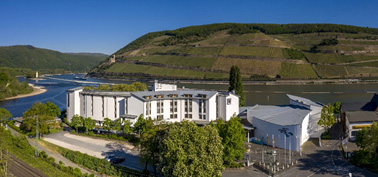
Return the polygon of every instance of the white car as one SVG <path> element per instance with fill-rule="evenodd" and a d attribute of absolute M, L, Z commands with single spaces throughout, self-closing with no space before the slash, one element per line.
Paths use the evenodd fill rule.
<path fill-rule="evenodd" d="M 113 155 L 109 155 L 104 158 L 109 162 L 116 157 Z"/>

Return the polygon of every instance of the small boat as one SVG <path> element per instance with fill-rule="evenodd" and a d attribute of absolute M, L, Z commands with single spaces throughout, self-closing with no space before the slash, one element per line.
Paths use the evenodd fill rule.
<path fill-rule="evenodd" d="M 75 76 L 75 79 L 78 80 L 86 80 L 88 79 L 83 76 L 85 75 L 80 76 L 82 77 Z"/>

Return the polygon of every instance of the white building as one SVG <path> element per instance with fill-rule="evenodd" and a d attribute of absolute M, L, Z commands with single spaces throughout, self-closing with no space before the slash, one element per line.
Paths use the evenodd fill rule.
<path fill-rule="evenodd" d="M 164 84 L 160 84 L 155 81 L 153 87 L 154 91 L 128 92 L 97 91 L 83 90 L 81 87 L 67 90 L 67 117 L 70 122 L 73 115 L 77 114 L 83 117 L 90 117 L 95 120 L 100 124 L 103 122 L 104 118 L 109 118 L 113 120 L 120 118 L 129 120 L 134 123 L 139 115 L 143 114 L 145 117 L 149 117 L 153 119 L 164 120 L 170 122 L 175 122 L 185 120 L 192 120 L 199 124 L 207 124 L 211 121 L 221 118 L 227 122 L 231 116 L 239 114 L 239 97 L 231 92 L 205 91 L 201 90 L 190 90 L 186 89 L 178 90 L 176 85 Z"/>
<path fill-rule="evenodd" d="M 266 145 L 268 137 L 269 145 L 273 145 L 273 136 L 275 143 L 275 147 L 294 150 L 295 151 L 299 151 L 301 146 L 309 139 L 309 126 L 310 110 L 302 107 L 289 105 L 281 106 L 266 106 L 256 105 L 248 110 L 248 116 L 247 118 L 250 123 L 252 123 L 255 128 L 254 132 L 254 136 L 263 141 Z"/>

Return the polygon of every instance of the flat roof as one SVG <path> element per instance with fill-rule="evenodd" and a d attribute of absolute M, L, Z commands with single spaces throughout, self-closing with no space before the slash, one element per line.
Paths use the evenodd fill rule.
<path fill-rule="evenodd" d="M 270 105 L 257 105 L 248 110 L 248 113 L 253 116 L 253 119 L 258 119 L 271 123 L 284 126 L 287 125 L 296 125 L 301 124 L 303 120 L 310 112 L 310 110 L 302 107 L 290 105 L 280 105 L 276 106 Z"/>
<path fill-rule="evenodd" d="M 309 106 L 314 106 L 323 107 L 324 105 L 324 104 L 317 102 L 315 102 L 306 98 L 301 97 L 293 95 L 287 94 L 286 94 L 289 98 L 290 99 Z"/>
<path fill-rule="evenodd" d="M 83 89 L 83 87 L 76 87 L 71 89 L 65 90 L 68 92 L 72 92 Z"/>
<path fill-rule="evenodd" d="M 369 122 L 378 121 L 378 114 L 376 112 L 368 111 L 353 111 L 349 112 L 346 112 L 346 118 L 347 118 L 349 122 Z"/>
<path fill-rule="evenodd" d="M 203 98 L 208 99 L 212 97 L 219 92 L 217 91 L 211 91 L 199 90 L 195 90 L 187 89 L 189 90 L 185 90 L 167 91 L 148 91 L 136 92 L 132 92 L 131 95 L 132 95 L 139 98 L 143 100 L 148 100 L 144 98 L 147 96 L 151 96 L 151 99 L 149 100 L 153 100 L 159 99 L 155 97 L 157 95 L 161 95 L 165 96 L 163 98 L 158 98 L 160 99 L 170 98 L 169 95 L 176 95 L 178 96 L 174 98 L 180 99 L 185 98 L 191 99 L 189 98 L 194 98 L 194 99 L 198 98 L 199 99 L 204 97 L 200 97 L 197 95 L 207 95 Z M 192 95 L 192 97 L 184 97 L 184 95 L 188 95 L 187 94 Z"/>
<path fill-rule="evenodd" d="M 100 91 L 88 90 L 84 90 L 79 94 L 88 95 L 105 96 L 130 96 L 130 92 L 114 91 Z"/>

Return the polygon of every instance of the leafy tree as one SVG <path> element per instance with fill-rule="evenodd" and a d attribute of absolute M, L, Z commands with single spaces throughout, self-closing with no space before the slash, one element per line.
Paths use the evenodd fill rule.
<path fill-rule="evenodd" d="M 59 107 L 55 105 L 55 104 L 48 101 L 47 100 L 46 104 L 40 103 L 42 102 L 37 102 L 33 104 L 31 108 L 24 112 L 23 118 L 24 117 L 31 117 L 37 115 L 44 115 L 49 116 L 56 117 L 60 116 L 61 113 Z"/>
<path fill-rule="evenodd" d="M 166 134 L 162 142 L 161 155 L 162 160 L 160 164 L 161 170 L 164 176 L 222 176 L 223 162 L 222 158 L 223 154 L 223 147 L 221 143 L 221 140 L 216 129 L 210 126 L 198 127 L 194 122 L 183 121 L 183 122 L 171 124 L 169 128 L 166 130 Z"/>
<path fill-rule="evenodd" d="M 9 118 L 12 118 L 12 116 L 9 112 L 9 111 L 4 108 L 0 108 L 0 122 L 3 123 L 7 121 L 8 121 Z"/>
<path fill-rule="evenodd" d="M 77 134 L 78 132 L 78 128 L 83 126 L 83 122 L 84 122 L 82 117 L 76 114 L 76 115 L 73 116 L 71 120 L 71 126 L 76 129 Z"/>
<path fill-rule="evenodd" d="M 83 124 L 86 130 L 86 132 L 87 134 L 89 129 L 90 130 L 94 129 L 96 124 L 95 121 L 96 120 L 94 120 L 90 117 L 88 117 L 83 120 Z"/>
<path fill-rule="evenodd" d="M 138 136 L 140 136 L 148 130 L 152 128 L 153 126 L 153 120 L 151 118 L 145 119 L 144 118 L 142 113 L 138 118 L 137 122 L 134 125 L 134 132 L 138 134 L 140 135 Z"/>
<path fill-rule="evenodd" d="M 109 131 L 111 130 L 113 125 L 113 121 L 112 120 L 108 118 L 104 118 L 103 127 L 104 130 Z"/>
<path fill-rule="evenodd" d="M 341 113 L 341 103 L 339 102 L 335 102 L 334 105 L 334 113 L 339 114 Z"/>
<path fill-rule="evenodd" d="M 38 115 L 38 130 L 40 134 L 46 134 L 50 133 L 50 129 L 52 129 L 56 124 L 55 120 L 53 117 L 44 115 Z M 26 117 L 28 118 L 24 118 L 23 122 L 20 128 L 21 129 L 27 132 L 29 132 L 30 135 L 35 135 L 36 133 L 36 117 Z"/>
<path fill-rule="evenodd" d="M 242 81 L 240 72 L 240 68 L 237 66 L 234 65 L 231 67 L 229 81 L 230 86 L 228 90 L 231 91 L 233 91 L 234 89 L 235 93 L 239 96 L 239 106 L 245 106 L 245 98 L 244 87 Z"/>
<path fill-rule="evenodd" d="M 326 132 L 328 132 L 330 127 L 335 123 L 335 119 L 333 114 L 334 112 L 334 107 L 330 104 L 328 104 L 323 107 L 321 111 L 321 117 L 319 121 L 318 120 L 318 125 L 319 125 L 325 128 Z"/>
<path fill-rule="evenodd" d="M 114 126 L 113 130 L 117 131 L 117 132 L 121 131 L 122 127 L 122 123 L 121 119 L 116 119 L 114 122 Z"/>
<path fill-rule="evenodd" d="M 123 120 L 123 126 L 122 127 L 123 133 L 128 134 L 130 134 L 132 131 L 131 123 L 132 124 L 129 120 L 125 120 L 124 122 Z"/>
<path fill-rule="evenodd" d="M 216 124 L 211 124 L 211 126 L 215 127 L 218 131 L 219 135 L 222 139 L 222 143 L 224 147 L 223 151 L 224 153 L 224 157 L 223 157 L 225 165 L 230 165 L 234 163 L 234 160 L 239 160 L 243 157 L 243 153 L 245 153 L 246 149 L 244 148 L 245 134 L 246 133 L 241 123 L 240 124 L 240 119 L 238 118 L 234 115 L 228 122 L 224 123 L 222 119 L 217 119 Z"/>
<path fill-rule="evenodd" d="M 101 91 L 110 91 L 110 86 L 108 85 L 100 84 L 96 89 L 96 90 Z"/>

